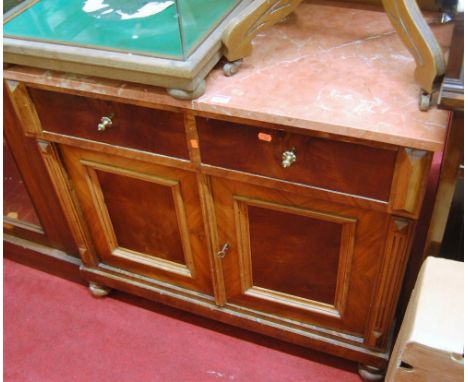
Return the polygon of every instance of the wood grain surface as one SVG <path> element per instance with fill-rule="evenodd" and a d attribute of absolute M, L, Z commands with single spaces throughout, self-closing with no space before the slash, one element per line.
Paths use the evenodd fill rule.
<path fill-rule="evenodd" d="M 359 195 L 381 200 L 389 200 L 391 185 L 396 158 L 395 151 L 329 140 L 274 130 L 218 121 L 213 119 L 199 118 L 197 122 L 200 139 L 202 162 L 208 164 L 301 183 L 310 184 L 336 191 Z M 281 166 L 283 152 L 288 150 L 294 150 L 297 160 L 288 169 Z"/>
<path fill-rule="evenodd" d="M 186 144 L 183 114 L 140 107 L 90 98 L 52 92 L 30 88 L 28 89 L 42 125 L 43 130 L 56 133 L 68 135 L 109 144 L 147 151 L 169 156 L 188 159 L 189 155 Z M 102 117 L 111 117 L 112 125 L 106 131 L 98 132 L 97 127 Z"/>

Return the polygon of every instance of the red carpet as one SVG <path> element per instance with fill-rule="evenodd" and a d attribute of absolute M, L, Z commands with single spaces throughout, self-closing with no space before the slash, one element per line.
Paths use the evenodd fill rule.
<path fill-rule="evenodd" d="M 66 382 L 175 381 L 242 381 L 255 382 L 272 381 L 355 382 L 360 381 L 353 363 L 258 335 L 156 304 L 141 302 L 152 310 L 125 303 L 126 296 L 116 292 L 113 297 L 100 300 L 92 298 L 85 287 L 21 265 L 9 260 L 4 260 L 4 380 L 15 382 Z"/>

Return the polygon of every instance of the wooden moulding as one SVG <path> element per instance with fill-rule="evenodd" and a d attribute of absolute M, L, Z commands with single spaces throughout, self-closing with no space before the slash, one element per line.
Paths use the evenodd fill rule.
<path fill-rule="evenodd" d="M 207 176 L 199 174 L 197 177 L 199 190 L 201 197 L 201 201 L 203 216 L 207 238 L 208 238 L 207 242 L 209 253 L 210 267 L 213 283 L 213 291 L 215 298 L 216 305 L 223 306 L 226 302 L 226 290 L 224 280 L 222 264 L 222 259 L 221 259 L 215 255 L 218 250 L 219 244 L 214 208 L 214 202 L 211 195 L 210 189 L 211 187 L 209 179 Z"/>
<path fill-rule="evenodd" d="M 237 240 L 239 244 L 239 261 L 241 285 L 244 294 L 256 298 L 267 300 L 301 309 L 323 314 L 327 314 L 341 319 L 347 303 L 347 298 L 356 227 L 357 219 L 345 217 L 334 213 L 325 213 L 297 208 L 279 204 L 256 200 L 240 196 L 234 196 L 234 209 Z M 256 206 L 287 213 L 291 213 L 315 219 L 334 223 L 341 226 L 341 235 L 335 297 L 334 302 L 330 304 L 312 300 L 273 290 L 254 286 L 249 231 L 248 206 Z"/>
<path fill-rule="evenodd" d="M 94 253 L 92 239 L 83 222 L 83 217 L 73 193 L 73 189 L 69 181 L 68 176 L 61 164 L 59 153 L 52 143 L 45 141 L 38 141 L 39 149 L 57 195 L 60 203 L 70 227 L 72 235 L 78 247 L 79 252 L 82 259 L 85 264 L 92 265 L 96 264 L 97 259 Z"/>
<path fill-rule="evenodd" d="M 92 197 L 92 202 L 104 233 L 107 243 L 108 250 L 113 256 L 144 264 L 184 276 L 193 278 L 195 274 L 195 270 L 192 252 L 190 244 L 189 230 L 187 224 L 179 181 L 141 173 L 132 170 L 124 169 L 82 159 L 80 162 L 87 174 L 86 179 L 89 192 Z M 131 250 L 120 247 L 115 233 L 112 226 L 112 221 L 106 206 L 105 198 L 102 192 L 96 171 L 102 171 L 116 175 L 124 176 L 145 181 L 170 188 L 175 204 L 175 211 L 176 211 L 186 265 L 178 264 L 167 260 L 152 258 L 150 259 L 142 254 Z"/>
<path fill-rule="evenodd" d="M 232 305 L 228 305 L 221 307 L 215 305 L 212 297 L 177 287 L 171 284 L 165 283 L 128 273 L 122 270 L 99 264 L 98 268 L 81 266 L 81 271 L 84 277 L 90 281 L 115 289 L 162 303 L 209 318 L 296 344 L 378 367 L 385 367 L 388 359 L 388 353 L 370 350 L 342 339 L 332 330 L 314 331 L 305 326 L 301 328 L 287 323 L 272 320 L 260 312 L 255 312 Z"/>
<path fill-rule="evenodd" d="M 433 155 L 426 151 L 406 148 L 400 149 L 397 160 L 390 203 L 392 213 L 404 216 L 413 217 L 417 217 L 419 213 L 422 203 L 426 184 Z"/>
<path fill-rule="evenodd" d="M 389 335 L 395 314 L 397 304 L 406 265 L 408 259 L 410 243 L 414 227 L 414 223 L 409 220 L 398 217 L 392 217 L 388 228 L 386 246 L 381 266 L 379 282 L 374 291 L 373 304 L 365 338 L 366 345 L 377 348 L 382 348 L 388 345 Z"/>
<path fill-rule="evenodd" d="M 30 136 L 41 135 L 42 130 L 40 121 L 32 102 L 29 96 L 26 84 L 11 80 L 5 80 L 6 85 L 5 88 L 11 101 L 17 117 L 26 136 Z"/>

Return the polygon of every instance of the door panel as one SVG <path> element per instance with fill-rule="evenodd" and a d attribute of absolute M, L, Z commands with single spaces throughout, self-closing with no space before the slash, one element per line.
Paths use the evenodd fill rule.
<path fill-rule="evenodd" d="M 179 232 L 179 224 L 171 185 L 157 184 L 157 178 L 143 180 L 115 174 L 100 170 L 95 171 L 97 178 L 97 183 L 100 187 L 104 199 L 103 203 L 107 208 L 116 239 L 118 238 L 118 246 L 181 264 L 186 264 L 182 247 L 182 241 Z M 152 216 L 153 224 L 148 224 L 146 216 Z M 128 199 L 128 195 L 132 195 L 132 199 Z M 151 195 L 151 199 L 146 196 Z M 183 214 L 182 210 L 179 215 Z"/>
<path fill-rule="evenodd" d="M 360 336 L 364 335 L 367 317 L 371 304 L 373 290 L 378 274 L 389 217 L 384 214 L 336 204 L 278 190 L 268 189 L 212 177 L 212 183 L 220 248 L 226 241 L 230 246 L 229 251 L 222 261 L 228 302 L 279 316 L 337 329 Z"/>
<path fill-rule="evenodd" d="M 208 293 L 212 291 L 209 273 L 209 262 L 197 185 L 196 175 L 190 172 L 93 152 L 70 147 L 62 147 L 63 155 L 95 244 L 100 262 L 146 276 Z"/>
<path fill-rule="evenodd" d="M 241 223 L 249 225 L 250 256 L 252 263 L 252 286 L 276 291 L 314 301 L 318 301 L 333 305 L 335 300 L 341 239 L 343 228 L 340 223 L 328 221 L 316 216 L 305 216 L 297 214 L 290 209 L 283 208 L 283 211 L 276 211 L 271 208 L 262 207 L 246 204 L 248 220 Z M 320 256 L 310 257 L 307 248 L 313 248 Z M 294 267 L 289 266 L 294 263 Z"/>

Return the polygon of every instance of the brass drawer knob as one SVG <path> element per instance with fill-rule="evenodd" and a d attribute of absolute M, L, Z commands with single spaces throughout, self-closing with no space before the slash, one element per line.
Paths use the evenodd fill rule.
<path fill-rule="evenodd" d="M 296 160 L 297 159 L 293 149 L 292 149 L 284 152 L 283 151 L 282 158 L 282 162 L 281 164 L 283 168 L 287 168 L 291 166 Z"/>
<path fill-rule="evenodd" d="M 111 117 L 102 117 L 99 124 L 98 123 L 97 130 L 100 132 L 102 132 L 106 130 L 107 128 L 112 126 L 112 121 Z"/>

